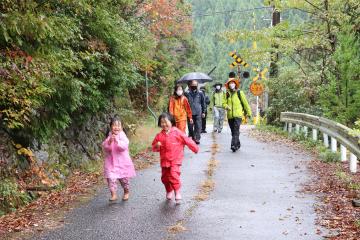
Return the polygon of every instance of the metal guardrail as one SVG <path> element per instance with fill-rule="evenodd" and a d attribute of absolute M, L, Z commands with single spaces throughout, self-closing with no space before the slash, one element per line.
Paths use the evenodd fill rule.
<path fill-rule="evenodd" d="M 292 124 L 295 124 L 297 133 L 301 126 L 305 126 L 304 131 L 307 135 L 307 128 L 313 129 L 313 139 L 317 141 L 317 131 L 323 132 L 323 138 L 325 146 L 329 147 L 328 140 L 328 136 L 332 137 L 331 138 L 331 148 L 333 152 L 337 151 L 337 142 L 341 143 L 341 151 L 342 161 L 346 161 L 346 149 L 350 150 L 350 160 L 354 161 L 355 157 L 355 165 L 357 162 L 356 158 L 360 159 L 360 136 L 354 136 L 350 135 L 351 129 L 341 124 L 331 120 L 325 118 L 312 115 L 308 114 L 291 112 L 282 112 L 280 117 L 280 121 L 286 123 L 284 128 L 290 132 L 292 131 Z M 356 171 L 356 164 L 355 166 L 355 173 Z"/>

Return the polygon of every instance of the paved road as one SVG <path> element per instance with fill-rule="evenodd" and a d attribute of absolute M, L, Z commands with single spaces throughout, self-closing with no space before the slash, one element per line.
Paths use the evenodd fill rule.
<path fill-rule="evenodd" d="M 296 154 L 289 148 L 272 144 L 266 145 L 248 137 L 244 133 L 241 137 L 242 143 L 241 151 L 232 154 L 229 147 L 230 137 L 228 128 L 221 134 L 216 134 L 215 140 L 220 146 L 220 150 L 215 157 L 219 162 L 214 176 L 215 188 L 207 201 L 197 202 L 192 198 L 198 193 L 199 184 L 206 179 L 207 164 L 211 157 L 211 147 L 214 141 L 210 134 L 203 135 L 201 146 L 201 152 L 196 155 L 186 152 L 182 175 L 183 183 L 183 204 L 178 206 L 165 200 L 165 195 L 163 187 L 160 181 L 160 167 L 156 166 L 138 173 L 137 177 L 132 181 L 132 190 L 131 199 L 127 202 L 108 203 L 109 196 L 108 191 L 105 187 L 88 203 L 68 214 L 63 227 L 43 234 L 33 239 L 151 239 L 155 240 L 170 239 L 209 240 L 227 239 L 322 239 L 315 234 L 316 228 L 314 224 L 315 215 L 313 207 L 315 197 L 298 192 L 301 188 L 301 184 L 309 179 L 305 169 L 301 162 L 311 158 L 303 154 Z M 176 224 L 181 219 L 187 231 L 174 234 L 168 232 L 168 227 Z"/>

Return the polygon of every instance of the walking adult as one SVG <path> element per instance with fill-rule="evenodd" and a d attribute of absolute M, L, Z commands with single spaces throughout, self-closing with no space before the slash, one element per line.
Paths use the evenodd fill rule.
<path fill-rule="evenodd" d="M 205 115 L 202 119 L 202 128 L 201 133 L 207 133 L 206 128 L 206 124 L 207 116 L 208 110 L 207 112 L 208 107 L 210 104 L 210 99 L 208 95 L 206 93 L 206 89 L 203 85 L 201 88 L 200 86 L 200 89 L 204 96 L 205 100 Z"/>
<path fill-rule="evenodd" d="M 185 133 L 187 120 L 191 123 L 193 123 L 192 117 L 192 113 L 190 105 L 187 98 L 184 96 L 184 92 L 182 87 L 179 83 L 174 87 L 174 91 L 173 96 L 170 97 L 169 104 L 169 112 L 174 118 L 176 122 L 176 127 Z"/>
<path fill-rule="evenodd" d="M 215 85 L 214 83 L 215 90 L 213 93 L 212 97 L 213 111 L 213 120 L 214 118 L 213 132 L 216 132 L 221 133 L 223 127 L 223 123 L 225 115 L 225 110 L 223 106 L 224 101 L 225 93 L 222 89 L 222 84 L 220 83 L 216 83 Z"/>
<path fill-rule="evenodd" d="M 193 124 L 189 121 L 188 120 L 188 124 L 189 136 L 198 144 L 200 144 L 200 140 L 201 136 L 200 136 L 202 125 L 202 118 L 205 117 L 205 100 L 204 96 L 202 92 L 198 90 L 198 82 L 195 80 L 193 80 L 188 83 L 189 91 L 185 93 L 185 95 L 189 101 L 192 113 Z"/>
<path fill-rule="evenodd" d="M 231 72 L 229 75 L 229 79 L 225 85 L 227 89 L 226 95 L 224 99 L 223 106 L 227 111 L 227 115 L 228 121 L 231 131 L 232 136 L 231 145 L 231 149 L 234 153 L 241 147 L 240 138 L 239 140 L 241 122 L 243 117 L 251 117 L 252 115 L 251 110 L 245 95 L 243 91 L 239 90 L 240 85 L 239 80 L 235 78 L 235 73 Z"/>

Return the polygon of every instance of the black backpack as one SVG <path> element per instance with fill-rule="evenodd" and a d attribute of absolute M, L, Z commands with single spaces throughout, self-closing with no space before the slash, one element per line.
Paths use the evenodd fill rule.
<path fill-rule="evenodd" d="M 245 115 L 248 115 L 246 108 L 245 108 L 243 103 L 241 99 L 240 92 L 242 90 L 237 90 L 237 95 L 241 104 L 242 108 L 245 113 Z M 230 93 L 228 92 L 226 92 L 226 98 L 227 100 L 230 96 Z"/>

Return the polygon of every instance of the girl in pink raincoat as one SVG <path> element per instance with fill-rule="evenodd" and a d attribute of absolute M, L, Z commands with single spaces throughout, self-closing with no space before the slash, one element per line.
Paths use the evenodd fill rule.
<path fill-rule="evenodd" d="M 160 163 L 162 170 L 162 175 L 161 179 L 165 187 L 166 191 L 166 199 L 171 200 L 175 191 L 175 200 L 178 205 L 181 200 L 180 190 L 181 186 L 180 176 L 181 172 L 181 167 L 184 155 L 184 145 L 188 146 L 190 150 L 197 154 L 199 148 L 195 142 L 191 138 L 187 137 L 185 133 L 175 127 L 175 120 L 170 114 L 166 113 L 162 113 L 159 118 L 158 122 L 158 126 L 162 128 L 161 132 L 157 134 L 152 143 L 152 148 L 154 152 L 160 152 Z"/>
<path fill-rule="evenodd" d="M 115 116 L 110 123 L 110 133 L 106 139 L 102 144 L 103 149 L 105 154 L 104 169 L 104 174 L 108 184 L 111 194 L 111 198 L 108 200 L 113 201 L 117 200 L 117 182 L 119 181 L 124 190 L 124 194 L 122 199 L 125 201 L 129 199 L 129 179 L 136 175 L 133 163 L 130 157 L 128 148 L 129 142 L 127 137 L 122 128 L 121 120 Z"/>

